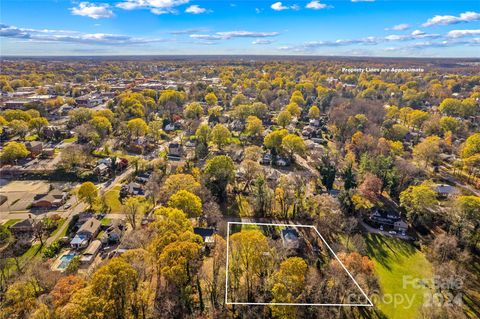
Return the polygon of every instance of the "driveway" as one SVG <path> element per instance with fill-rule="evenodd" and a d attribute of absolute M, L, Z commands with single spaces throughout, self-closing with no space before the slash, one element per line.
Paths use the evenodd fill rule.
<path fill-rule="evenodd" d="M 400 233 L 392 234 L 387 231 L 384 231 L 373 227 L 367 224 L 363 221 L 359 221 L 362 226 L 368 233 L 377 234 L 384 236 L 392 237 L 401 239 L 406 240 L 413 240 L 415 239 L 408 235 L 401 235 Z"/>

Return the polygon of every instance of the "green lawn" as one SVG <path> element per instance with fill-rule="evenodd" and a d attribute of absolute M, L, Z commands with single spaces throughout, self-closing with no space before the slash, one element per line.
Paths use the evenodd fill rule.
<path fill-rule="evenodd" d="M 4 222 L 4 226 L 8 228 L 9 227 L 22 220 L 20 219 L 12 219 L 8 220 L 5 224 Z"/>
<path fill-rule="evenodd" d="M 54 236 L 61 228 L 65 222 L 65 218 L 64 220 L 63 218 L 59 220 L 56 228 L 50 235 L 50 236 Z"/>
<path fill-rule="evenodd" d="M 121 186 L 117 185 L 105 193 L 105 199 L 107 204 L 110 208 L 111 209 L 111 213 L 122 213 L 122 204 L 119 199 L 119 197 Z"/>
<path fill-rule="evenodd" d="M 24 263 L 25 262 L 29 259 L 39 254 L 44 247 L 43 246 L 41 250 L 40 247 L 40 243 L 32 245 L 21 257 L 21 259 Z"/>
<path fill-rule="evenodd" d="M 41 247 L 39 243 L 34 245 L 33 245 L 23 254 L 18 258 L 19 264 L 21 269 L 32 259 L 36 256 L 41 256 L 42 251 L 45 246 Z M 17 270 L 17 267 L 15 263 L 13 258 L 7 258 L 7 266 L 4 271 L 7 277 L 8 277 L 14 273 L 12 272 Z"/>
<path fill-rule="evenodd" d="M 101 230 L 103 231 L 100 231 L 96 237 L 96 239 L 97 239 L 101 240 L 105 234 L 105 231 Z"/>
<path fill-rule="evenodd" d="M 38 138 L 38 135 L 34 134 L 35 135 L 30 135 L 25 138 L 26 141 L 34 141 L 38 140 L 39 136 Z"/>
<path fill-rule="evenodd" d="M 410 284 L 404 285 L 404 278 L 411 278 L 410 283 L 414 278 L 432 280 L 432 267 L 426 258 L 423 253 L 407 242 L 401 240 L 383 236 L 370 234 L 366 236 L 367 252 L 374 262 L 382 294 L 387 297 L 392 296 L 394 297 L 408 299 L 412 301 L 410 305 L 408 301 L 400 302 L 395 306 L 393 302 L 389 302 L 386 298 L 383 300 L 373 301 L 376 307 L 386 315 L 390 319 L 411 319 L 420 318 L 419 312 L 419 308 L 424 302 L 424 295 L 430 291 L 425 286 L 415 287 Z"/>
<path fill-rule="evenodd" d="M 68 235 L 69 225 L 67 225 L 59 235 L 58 237 L 59 239 L 63 237 L 66 237 Z"/>
<path fill-rule="evenodd" d="M 78 138 L 76 137 L 78 136 L 72 136 L 74 137 L 64 139 L 63 142 L 66 143 L 71 143 L 76 142 Z"/>
<path fill-rule="evenodd" d="M 240 139 L 237 137 L 231 137 L 230 140 L 230 142 L 236 144 L 240 145 L 241 143 Z"/>
<path fill-rule="evenodd" d="M 108 218 L 104 218 L 101 220 L 101 224 L 104 226 L 109 225 L 109 224 L 111 221 L 112 220 Z"/>

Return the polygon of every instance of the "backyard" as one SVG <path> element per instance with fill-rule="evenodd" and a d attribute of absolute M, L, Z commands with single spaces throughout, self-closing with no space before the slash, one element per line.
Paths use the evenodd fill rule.
<path fill-rule="evenodd" d="M 429 293 L 429 289 L 426 287 L 417 288 L 410 284 L 413 280 L 432 280 L 432 266 L 426 258 L 424 254 L 407 242 L 397 239 L 374 234 L 366 235 L 367 251 L 367 255 L 375 262 L 375 270 L 379 279 L 379 283 L 382 294 L 385 298 L 373 300 L 373 302 L 389 319 L 412 318 L 420 318 L 419 309 L 424 302 L 425 294 Z M 395 297 L 404 300 L 399 304 L 394 305 L 394 302 L 390 302 L 390 297 Z M 404 286 L 404 277 L 407 284 Z"/>

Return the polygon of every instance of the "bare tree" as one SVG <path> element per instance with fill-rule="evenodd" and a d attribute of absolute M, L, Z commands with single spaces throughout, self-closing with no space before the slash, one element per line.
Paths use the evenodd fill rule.
<path fill-rule="evenodd" d="M 123 209 L 124 212 L 127 220 L 135 231 L 137 224 L 139 216 L 143 212 L 141 200 L 141 197 L 137 196 L 132 196 L 134 197 L 129 197 L 125 202 Z"/>

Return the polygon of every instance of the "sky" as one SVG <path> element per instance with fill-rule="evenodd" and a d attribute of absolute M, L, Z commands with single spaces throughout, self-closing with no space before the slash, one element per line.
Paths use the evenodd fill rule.
<path fill-rule="evenodd" d="M 118 1 L 20 0 L 0 0 L 0 55 L 54 56 L 127 55 L 278 55 L 373 56 L 399 57 L 480 57 L 480 0 L 461 1 L 455 0 L 363 0 L 263 1 L 245 0 L 240 1 L 218 0 L 199 1 L 191 0 L 122 0 Z"/>

